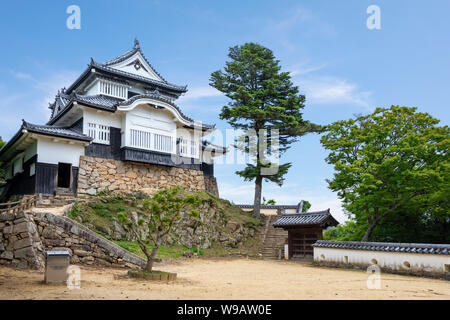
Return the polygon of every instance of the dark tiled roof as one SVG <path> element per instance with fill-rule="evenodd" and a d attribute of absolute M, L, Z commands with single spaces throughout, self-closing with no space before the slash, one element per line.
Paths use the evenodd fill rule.
<path fill-rule="evenodd" d="M 155 69 L 150 63 L 143 53 L 140 47 L 139 41 L 136 38 L 135 40 L 133 48 L 133 49 L 117 57 L 103 63 L 101 64 L 104 66 L 108 66 L 116 64 L 126 60 L 132 56 L 136 53 L 139 52 L 147 63 L 152 69 L 163 81 L 163 82 L 168 83 Z"/>
<path fill-rule="evenodd" d="M 59 92 L 56 99 L 63 97 L 66 105 L 62 105 L 59 112 L 55 112 L 53 108 L 52 117 L 48 123 L 52 123 L 52 120 L 60 114 L 62 114 L 65 108 L 69 106 L 70 102 L 75 101 L 83 103 L 104 109 L 114 112 L 117 110 L 117 106 L 124 106 L 129 105 L 139 99 L 144 98 L 149 98 L 161 101 L 169 104 L 179 111 L 179 113 L 194 126 L 194 120 L 183 113 L 179 107 L 172 102 L 172 101 L 161 96 L 157 90 L 153 92 L 148 94 L 136 95 L 127 100 L 125 100 L 100 94 L 91 96 L 84 96 L 74 93 L 69 95 Z M 215 127 L 215 125 L 206 124 L 202 124 L 202 128 L 207 129 L 211 129 Z"/>
<path fill-rule="evenodd" d="M 175 108 L 180 113 L 182 117 L 191 122 L 194 123 L 194 120 L 183 113 L 179 107 L 170 100 L 163 97 L 155 90 L 153 93 L 145 94 L 138 95 L 134 96 L 127 100 L 119 102 L 116 106 L 125 106 L 130 105 L 138 99 L 149 98 L 161 101 L 169 104 Z M 215 126 L 216 125 L 202 124 L 202 127 L 206 129 L 214 128 Z"/>
<path fill-rule="evenodd" d="M 321 225 L 329 220 L 327 219 L 332 219 L 332 225 L 337 225 L 338 223 L 332 216 L 329 210 L 323 211 L 311 212 L 292 214 L 285 214 L 281 215 L 279 219 L 272 225 L 275 227 L 296 226 L 301 225 Z"/>
<path fill-rule="evenodd" d="M 70 103 L 74 101 L 87 104 L 96 107 L 110 111 L 115 112 L 117 103 L 124 100 L 117 98 L 108 96 L 100 94 L 91 96 L 84 96 L 77 94 L 73 92 L 69 95 L 61 92 L 58 92 L 54 103 L 50 105 L 52 112 L 51 117 L 48 123 L 49 125 L 68 108 Z M 64 104 L 58 102 L 63 100 Z"/>
<path fill-rule="evenodd" d="M 120 76 L 125 77 L 147 83 L 152 85 L 156 85 L 165 88 L 173 90 L 180 92 L 187 92 L 187 86 L 180 86 L 169 83 L 164 81 L 160 81 L 145 77 L 127 72 L 106 66 L 102 64 L 96 62 L 92 60 L 90 65 L 97 69 L 111 73 Z"/>
<path fill-rule="evenodd" d="M 74 99 L 80 102 L 85 102 L 85 103 L 105 108 L 110 109 L 112 110 L 110 111 L 115 111 L 116 109 L 116 105 L 122 101 L 124 100 L 122 99 L 116 98 L 100 94 L 91 96 L 84 96 L 76 94 L 75 93 L 74 98 Z"/>
<path fill-rule="evenodd" d="M 316 247 L 329 248 L 349 249 L 356 250 L 366 250 L 377 251 L 390 252 L 411 253 L 434 254 L 441 254 L 450 255 L 450 244 L 426 244 L 404 243 L 395 243 L 373 242 L 355 242 L 339 241 L 319 240 L 312 246 Z"/>
<path fill-rule="evenodd" d="M 219 152 L 224 154 L 227 153 L 228 149 L 225 147 L 214 144 L 213 144 L 208 141 L 203 140 L 202 143 L 202 148 L 203 150 L 208 149 L 207 151 L 212 152 Z"/>
<path fill-rule="evenodd" d="M 47 134 L 49 135 L 62 137 L 75 139 L 79 140 L 90 141 L 93 139 L 68 127 L 61 127 L 45 125 L 37 125 L 29 123 L 23 120 L 22 128 L 32 132 Z"/>
<path fill-rule="evenodd" d="M 156 89 L 155 91 L 145 94 L 138 94 L 134 96 L 127 100 L 123 101 L 117 105 L 125 106 L 130 105 L 137 100 L 143 98 L 150 98 L 165 102 L 177 108 L 178 110 L 178 107 L 170 100 L 161 96 L 159 92 Z M 186 119 L 190 119 L 191 121 L 193 120 L 187 117 L 186 118 Z"/>
<path fill-rule="evenodd" d="M 55 96 L 55 100 L 53 103 L 49 104 L 49 108 L 52 110 L 51 119 L 67 106 L 71 99 L 70 95 L 65 94 L 64 89 L 62 90 L 64 91 L 58 91 L 57 95 Z"/>
<path fill-rule="evenodd" d="M 84 72 L 71 84 L 67 90 L 69 94 L 84 81 L 85 81 L 94 68 L 107 73 L 120 77 L 124 80 L 129 79 L 160 87 L 165 89 L 174 91 L 176 96 L 178 96 L 182 93 L 187 92 L 187 86 L 181 86 L 170 83 L 163 78 L 153 67 L 149 62 L 143 53 L 136 39 L 133 49 L 119 56 L 104 63 L 95 62 L 91 57 L 91 60 Z M 162 80 L 157 80 L 112 68 L 111 66 L 127 59 L 136 53 L 139 52 L 151 68 Z"/>

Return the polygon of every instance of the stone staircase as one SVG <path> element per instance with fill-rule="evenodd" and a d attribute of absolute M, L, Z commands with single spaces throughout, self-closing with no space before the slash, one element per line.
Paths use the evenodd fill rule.
<path fill-rule="evenodd" d="M 73 193 L 57 193 L 56 195 L 52 196 L 38 196 L 38 200 L 36 204 L 37 209 L 38 208 L 45 208 L 60 207 L 76 202 L 77 200 L 76 196 L 73 195 Z"/>
<path fill-rule="evenodd" d="M 284 259 L 284 245 L 287 240 L 288 234 L 285 230 L 278 228 L 274 228 L 273 223 L 280 217 L 276 215 L 268 215 L 270 216 L 265 216 L 264 227 L 261 233 L 261 244 L 259 252 L 264 258 L 269 259 Z"/>

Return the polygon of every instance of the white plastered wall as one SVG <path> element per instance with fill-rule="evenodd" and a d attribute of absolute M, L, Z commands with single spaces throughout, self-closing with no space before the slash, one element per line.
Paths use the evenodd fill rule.
<path fill-rule="evenodd" d="M 327 262 L 346 265 L 371 265 L 375 264 L 382 268 L 397 271 L 410 271 L 423 272 L 444 273 L 448 270 L 450 263 L 450 255 L 428 254 L 407 253 L 389 252 L 384 252 L 365 250 L 356 250 L 314 247 L 314 260 L 317 262 Z"/>
<path fill-rule="evenodd" d="M 24 161 L 25 162 L 27 161 L 37 154 L 37 141 L 32 144 L 25 150 Z"/>
<path fill-rule="evenodd" d="M 177 135 L 177 125 L 174 119 L 173 114 L 163 109 L 155 109 L 146 105 L 139 105 L 130 111 L 126 112 L 122 122 L 122 132 L 124 133 L 122 136 L 122 145 L 127 146 L 131 146 L 130 131 L 132 129 L 149 132 L 158 133 L 162 133 L 166 135 L 171 136 L 175 139 Z"/>
<path fill-rule="evenodd" d="M 121 117 L 119 114 L 110 112 L 103 111 L 99 111 L 88 108 L 83 109 L 83 133 L 87 135 L 88 133 L 88 123 L 95 123 L 101 125 L 113 127 L 117 128 L 121 128 L 122 124 Z"/>
<path fill-rule="evenodd" d="M 14 158 L 6 168 L 6 179 L 11 179 L 14 173 L 14 175 L 23 171 L 23 163 L 27 161 L 37 154 L 37 141 L 30 145 L 22 152 Z"/>
<path fill-rule="evenodd" d="M 79 163 L 80 157 L 84 155 L 85 148 L 83 144 L 77 143 L 71 144 L 68 142 L 62 140 L 58 140 L 43 138 L 38 138 L 37 148 L 38 158 L 38 162 L 45 163 L 53 164 L 64 163 L 69 163 L 73 165 L 71 166 L 79 167 Z"/>

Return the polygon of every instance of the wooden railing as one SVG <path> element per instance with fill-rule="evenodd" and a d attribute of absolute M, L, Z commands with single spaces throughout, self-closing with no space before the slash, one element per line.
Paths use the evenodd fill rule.
<path fill-rule="evenodd" d="M 5 213 L 10 213 L 17 214 L 17 213 L 31 208 L 35 206 L 36 206 L 37 201 L 38 199 L 36 195 L 34 196 L 25 198 L 19 201 L 14 202 L 0 203 L 0 214 Z"/>

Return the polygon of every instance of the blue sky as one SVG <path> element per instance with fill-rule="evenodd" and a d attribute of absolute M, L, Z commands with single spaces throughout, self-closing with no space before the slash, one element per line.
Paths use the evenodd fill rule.
<path fill-rule="evenodd" d="M 73 1 L 15 1 L 1 2 L 0 27 L 2 34 L 0 56 L 0 136 L 8 140 L 17 130 L 22 118 L 35 123 L 45 123 L 49 116 L 48 104 L 61 86 L 68 86 L 85 68 L 91 57 L 100 62 L 114 57 L 130 49 L 136 36 L 139 40 L 144 52 L 154 67 L 170 82 L 188 86 L 190 91 L 176 103 L 191 117 L 209 123 L 215 123 L 221 131 L 229 126 L 218 118 L 219 109 L 228 101 L 208 85 L 210 73 L 224 66 L 229 47 L 247 42 L 257 42 L 273 50 L 284 70 L 292 73 L 294 82 L 306 96 L 307 100 L 304 117 L 312 122 L 324 124 L 350 117 L 354 114 L 367 113 L 379 106 L 401 105 L 414 106 L 442 120 L 442 124 L 449 124 L 450 114 L 447 104 L 450 80 L 449 2 L 436 0 L 432 2 L 407 0 L 385 1 L 374 0 L 316 1 Z M 323 161 L 327 154 L 320 144 L 318 134 L 303 137 L 283 158 L 281 162 L 292 161 L 293 165 L 282 188 L 266 183 L 263 187 L 263 195 L 280 203 L 295 204 L 302 198 L 313 203 L 312 210 L 331 209 L 340 222 L 345 219 L 337 196 L 327 188 L 325 180 L 333 175 L 333 169 Z M 253 184 L 244 182 L 233 173 L 244 166 L 219 164 L 215 169 L 221 196 L 237 203 L 251 203 L 253 198 Z M 66 29 L 66 8 L 73 3 L 81 8 L 81 30 Z M 381 30 L 369 30 L 366 26 L 367 6 L 377 4 L 381 9 Z"/>

